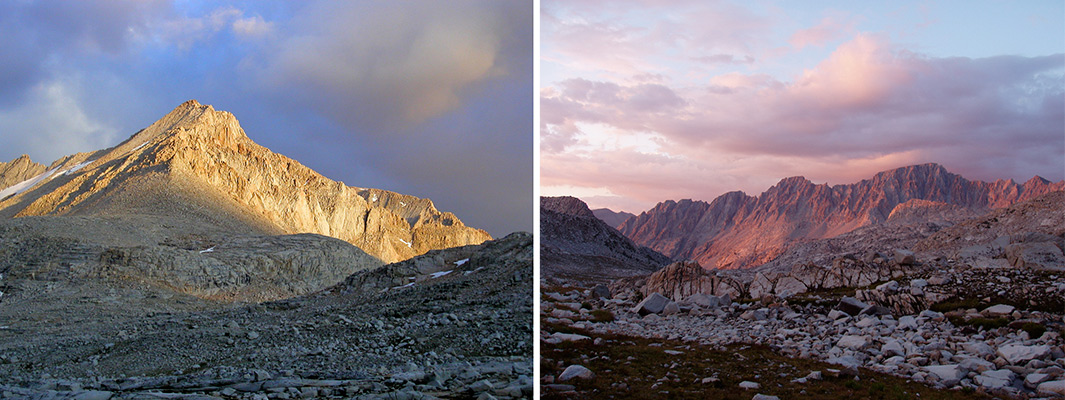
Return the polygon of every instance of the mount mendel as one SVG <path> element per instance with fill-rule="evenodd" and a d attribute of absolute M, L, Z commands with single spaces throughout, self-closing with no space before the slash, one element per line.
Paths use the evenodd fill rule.
<path fill-rule="evenodd" d="M 0 217 L 71 215 L 75 216 L 128 214 L 196 220 L 232 229 L 263 234 L 315 233 L 344 240 L 385 262 L 401 261 L 430 250 L 483 242 L 491 237 L 484 231 L 467 227 L 453 214 L 438 211 L 430 200 L 378 189 L 351 187 L 324 177 L 296 161 L 271 151 L 249 140 L 233 114 L 190 100 L 114 148 L 64 157 L 45 168 L 22 157 L 0 166 L 0 181 L 6 184 L 0 204 Z"/>

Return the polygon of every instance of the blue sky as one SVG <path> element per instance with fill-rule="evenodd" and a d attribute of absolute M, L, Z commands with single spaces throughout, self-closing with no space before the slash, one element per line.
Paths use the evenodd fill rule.
<path fill-rule="evenodd" d="M 467 224 L 500 236 L 518 230 L 531 231 L 532 186 L 532 51 L 533 7 L 531 2 L 459 1 L 452 2 L 330 1 L 146 1 L 72 2 L 48 0 L 0 3 L 0 160 L 11 160 L 24 152 L 45 165 L 63 155 L 113 146 L 190 98 L 235 114 L 252 140 L 348 185 L 380 188 L 432 199 L 440 209 L 453 212 Z"/>
<path fill-rule="evenodd" d="M 673 1 L 627 0 L 574 2 L 545 0 L 541 4 L 541 189 L 544 195 L 576 195 L 592 206 L 640 212 L 663 200 L 687 198 L 710 200 L 725 192 L 739 189 L 755 196 L 786 176 L 804 176 L 818 183 L 843 184 L 870 177 L 877 171 L 934 161 L 969 179 L 1025 181 L 1035 175 L 1057 181 L 1065 177 L 1065 3 L 1058 1 L 954 1 L 849 2 L 839 1 Z"/>

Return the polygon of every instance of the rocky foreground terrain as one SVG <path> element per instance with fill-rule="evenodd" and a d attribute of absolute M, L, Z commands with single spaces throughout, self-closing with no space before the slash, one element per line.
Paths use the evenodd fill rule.
<path fill-rule="evenodd" d="M 674 342 L 679 346 L 729 351 L 738 344 L 769 346 L 774 353 L 796 359 L 810 359 L 828 362 L 817 370 L 792 371 L 774 366 L 738 374 L 725 381 L 710 380 L 739 390 L 743 379 L 758 383 L 757 375 L 787 374 L 791 387 L 762 387 L 757 393 L 790 398 L 804 390 L 803 384 L 828 374 L 845 374 L 860 380 L 876 372 L 905 377 L 909 382 L 997 397 L 1065 397 L 1065 274 L 1027 270 L 976 269 L 959 267 L 912 274 L 867 288 L 809 293 L 784 300 L 770 296 L 758 301 L 734 301 L 728 296 L 714 296 L 698 293 L 676 301 L 656 292 L 646 296 L 635 290 L 623 289 L 616 294 L 603 285 L 591 290 L 565 290 L 544 293 L 541 307 L 546 328 L 540 337 L 547 347 L 569 341 L 589 341 L 601 346 L 613 346 L 610 340 L 598 339 L 616 335 Z M 664 366 L 688 350 L 663 348 L 655 358 L 626 361 Z M 573 392 L 572 398 L 581 397 L 582 379 L 563 376 L 544 375 L 542 381 L 566 380 L 568 384 L 554 389 Z M 899 312 L 892 309 L 901 298 L 931 306 Z M 652 368 L 659 383 L 671 381 L 670 368 Z M 631 388 L 615 386 L 606 392 L 622 399 Z M 564 360 L 565 366 L 586 364 L 591 360 L 579 358 Z M 698 379 L 715 377 L 707 372 Z"/>
<path fill-rule="evenodd" d="M 647 275 L 617 279 L 607 286 L 543 281 L 541 336 L 545 392 L 549 398 L 603 397 L 742 398 L 1065 398 L 1065 192 L 1055 191 L 974 217 L 970 210 L 934 204 L 915 204 L 917 210 L 898 210 L 891 223 L 861 229 L 833 238 L 795 243 L 775 262 L 748 270 L 708 270 L 695 261 L 676 262 Z"/>
<path fill-rule="evenodd" d="M 532 393 L 532 238 L 525 232 L 481 244 L 434 251 L 413 259 L 354 274 L 337 285 L 309 295 L 270 302 L 247 304 L 217 302 L 116 279 L 62 279 L 58 277 L 4 276 L 1 287 L 14 288 L 0 300 L 0 398 L 147 399 L 174 398 L 529 398 Z"/>

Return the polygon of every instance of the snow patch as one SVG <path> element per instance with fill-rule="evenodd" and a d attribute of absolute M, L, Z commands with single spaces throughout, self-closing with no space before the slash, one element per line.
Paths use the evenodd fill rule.
<path fill-rule="evenodd" d="M 464 275 L 468 275 L 481 270 L 485 268 L 483 267 L 479 267 L 475 269 L 468 271 L 464 271 Z"/>
<path fill-rule="evenodd" d="M 371 198 L 371 202 L 376 202 L 378 199 L 378 197 L 376 193 L 374 193 Z"/>
<path fill-rule="evenodd" d="M 403 289 L 402 288 L 412 287 L 415 283 L 416 282 L 412 282 L 404 285 L 393 287 L 389 290 Z"/>
<path fill-rule="evenodd" d="M 8 196 L 20 194 L 33 187 L 52 175 L 57 169 L 53 169 L 11 186 L 0 191 L 0 200 L 7 198 Z"/>
<path fill-rule="evenodd" d="M 445 271 L 435 272 L 429 275 L 433 279 L 435 279 L 449 274 L 454 271 L 452 270 L 447 270 L 449 271 Z"/>
<path fill-rule="evenodd" d="M 214 252 L 215 246 L 213 246 L 209 248 L 204 250 L 199 251 L 200 254 Z"/>
<path fill-rule="evenodd" d="M 147 145 L 149 142 L 150 141 L 145 141 L 145 142 L 141 144 L 132 150 L 130 151 L 135 151 L 140 149 Z"/>
<path fill-rule="evenodd" d="M 401 201 L 400 204 L 400 205 L 405 207 L 406 205 L 406 203 Z"/>
<path fill-rule="evenodd" d="M 454 262 L 455 265 L 457 266 L 461 266 L 470 260 L 467 258 L 465 259 L 459 260 Z"/>
<path fill-rule="evenodd" d="M 412 243 L 404 240 L 402 239 L 397 238 L 397 240 L 398 240 L 405 244 L 410 248 L 412 247 Z"/>
<path fill-rule="evenodd" d="M 70 175 L 81 169 L 96 160 L 89 160 L 84 162 L 83 162 L 76 165 L 63 172 L 63 175 Z"/>

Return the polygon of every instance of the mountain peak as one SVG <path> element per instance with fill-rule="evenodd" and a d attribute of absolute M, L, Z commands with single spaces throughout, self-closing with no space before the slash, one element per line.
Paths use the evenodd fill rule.
<path fill-rule="evenodd" d="M 210 140 L 217 143 L 232 143 L 248 138 L 233 114 L 225 111 L 216 111 L 212 105 L 204 105 L 195 100 L 188 100 L 178 106 L 161 118 L 132 136 L 119 147 L 121 151 L 129 151 L 129 148 L 139 147 L 151 142 L 155 142 L 168 138 L 178 137 L 193 138 L 197 141 Z"/>
<path fill-rule="evenodd" d="M 933 176 L 939 176 L 952 175 L 945 167 L 937 163 L 925 163 L 901 167 L 890 170 L 883 171 L 878 173 L 874 176 L 874 180 L 879 179 L 881 180 L 886 178 L 895 177 Z"/>
<path fill-rule="evenodd" d="M 386 262 L 404 260 L 430 250 L 479 243 L 491 238 L 485 231 L 465 226 L 454 214 L 438 211 L 430 200 L 383 190 L 351 187 L 329 179 L 296 161 L 257 144 L 246 136 L 233 114 L 190 99 L 114 148 L 69 156 L 56 162 L 50 174 L 26 185 L 40 190 L 9 191 L 19 195 L 10 199 L 0 198 L 0 216 L 63 215 L 77 212 L 83 215 L 133 213 L 159 215 L 165 218 L 194 219 L 185 209 L 203 213 L 196 220 L 204 226 L 222 224 L 261 233 L 316 233 L 344 240 Z M 34 170 L 20 169 L 13 174 L 0 170 L 0 183 L 18 184 L 45 171 L 41 165 Z"/>
<path fill-rule="evenodd" d="M 1040 176 L 1036 175 L 1030 179 L 1023 184 L 1024 186 L 1045 185 L 1049 184 L 1052 182 Z"/>
<path fill-rule="evenodd" d="M 583 201 L 575 197 L 569 196 L 560 196 L 558 197 L 541 197 L 541 209 L 549 210 L 565 214 L 588 217 L 594 217 L 593 213 Z"/>
<path fill-rule="evenodd" d="M 195 108 L 200 107 L 203 105 L 194 99 L 190 99 L 181 104 L 178 108 Z"/>

